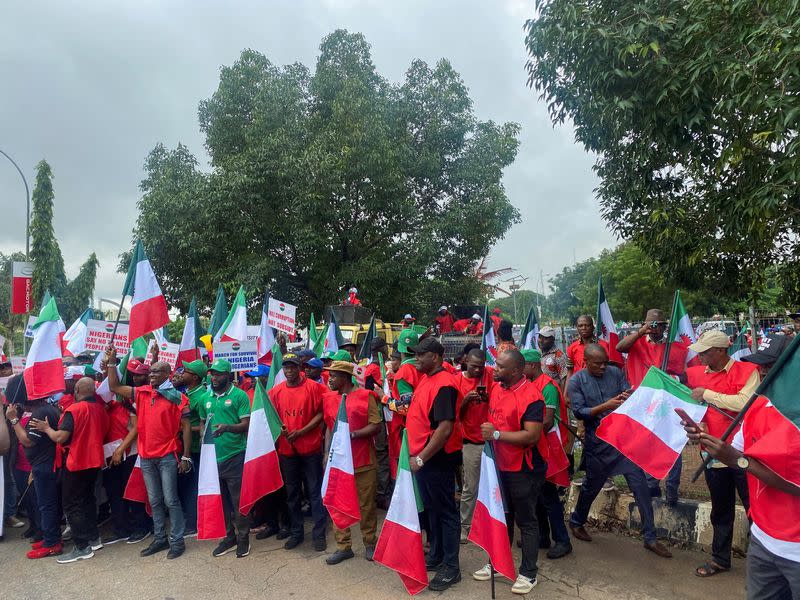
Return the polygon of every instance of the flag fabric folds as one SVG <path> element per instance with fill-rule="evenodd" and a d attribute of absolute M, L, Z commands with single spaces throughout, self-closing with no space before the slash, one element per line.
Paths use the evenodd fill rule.
<path fill-rule="evenodd" d="M 247 338 L 247 305 L 244 286 L 240 286 L 226 318 L 224 322 L 214 336 L 214 341 L 245 341 Z"/>
<path fill-rule="evenodd" d="M 760 394 L 768 398 L 774 407 L 796 427 L 800 429 L 800 400 L 798 394 L 798 383 L 800 379 L 800 336 L 795 336 L 794 340 L 783 352 L 770 371 L 765 377 L 758 389 Z"/>
<path fill-rule="evenodd" d="M 193 295 L 190 305 L 181 340 L 177 364 L 180 366 L 183 361 L 190 362 L 200 357 L 199 348 L 203 345 L 199 338 L 204 334 L 197 313 L 196 299 Z"/>
<path fill-rule="evenodd" d="M 62 361 L 62 338 L 64 331 L 55 300 L 52 296 L 42 307 L 38 317 L 33 326 L 33 341 L 28 354 L 23 373 L 28 398 L 37 399 L 49 396 L 65 389 Z"/>
<path fill-rule="evenodd" d="M 598 281 L 598 295 L 597 318 L 596 326 L 598 339 L 606 342 L 609 360 L 620 365 L 624 365 L 624 357 L 616 348 L 619 341 L 619 337 L 613 317 L 608 302 L 606 298 L 602 281 L 602 276 Z"/>
<path fill-rule="evenodd" d="M 322 492 L 323 504 L 327 509 L 335 526 L 340 529 L 345 529 L 360 521 L 361 516 L 355 479 L 349 424 L 346 411 L 346 394 L 343 394 L 341 400 L 332 437 L 322 484 Z"/>
<path fill-rule="evenodd" d="M 208 415 L 202 442 L 199 471 L 197 503 L 197 527 L 199 540 L 224 538 L 226 534 L 224 511 L 219 479 L 215 445 L 211 427 L 212 415 Z"/>
<path fill-rule="evenodd" d="M 358 360 L 367 360 L 371 358 L 371 345 L 373 340 L 377 337 L 376 322 L 374 312 L 373 314 L 367 331 L 358 354 Z"/>
<path fill-rule="evenodd" d="M 688 345 L 695 342 L 696 338 L 691 319 L 686 310 L 681 299 L 680 290 L 676 290 L 672 314 L 668 336 L 668 341 L 682 341 Z M 687 355 L 686 362 L 688 366 L 696 356 L 695 351 L 689 350 Z"/>
<path fill-rule="evenodd" d="M 497 347 L 494 329 L 492 322 L 489 318 L 488 305 L 484 309 L 483 326 L 483 331 L 481 348 L 485 353 L 485 365 L 495 367 L 497 355 Z"/>
<path fill-rule="evenodd" d="M 208 335 L 209 333 L 214 340 L 217 333 L 228 316 L 228 309 L 224 289 L 221 284 L 218 287 L 215 302 L 215 304 L 210 321 Z"/>
<path fill-rule="evenodd" d="M 538 349 L 539 323 L 533 305 L 529 309 L 526 322 L 520 337 L 520 350 Z"/>
<path fill-rule="evenodd" d="M 729 356 L 735 360 L 740 361 L 744 357 L 750 355 L 752 352 L 747 343 L 747 333 L 751 331 L 749 320 L 744 325 L 739 332 L 733 344 L 729 347 L 728 352 Z"/>
<path fill-rule="evenodd" d="M 72 324 L 63 335 L 64 349 L 64 355 L 69 356 L 76 356 L 86 350 L 86 339 L 88 332 L 88 320 L 93 318 L 93 312 L 91 308 L 87 308 Z"/>
<path fill-rule="evenodd" d="M 129 338 L 134 339 L 145 335 L 169 323 L 169 317 L 165 298 L 162 293 L 151 265 L 140 240 L 136 244 L 132 256 L 123 291 L 123 296 L 131 296 L 131 302 L 129 332 Z"/>
<path fill-rule="evenodd" d="M 261 317 L 259 332 L 257 340 L 257 351 L 259 363 L 268 364 L 271 362 L 271 352 L 276 340 L 274 334 L 272 327 L 268 325 L 268 317 L 269 295 L 265 294 Z"/>

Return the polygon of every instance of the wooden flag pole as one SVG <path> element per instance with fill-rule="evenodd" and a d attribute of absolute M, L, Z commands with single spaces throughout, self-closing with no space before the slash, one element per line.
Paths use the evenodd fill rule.
<path fill-rule="evenodd" d="M 113 345 L 113 344 L 123 308 L 124 300 L 126 296 L 123 295 L 120 302 L 118 312 L 115 321 L 114 326 L 109 344 L 109 345 Z"/>
<path fill-rule="evenodd" d="M 670 334 L 675 316 L 679 291 L 677 288 L 674 293 L 672 309 L 672 313 L 670 317 L 669 327 L 667 331 L 667 339 L 661 366 L 661 370 L 665 372 L 667 371 L 668 361 L 672 343 L 672 337 Z"/>
<path fill-rule="evenodd" d="M 492 600 L 496 599 L 495 598 L 495 571 L 493 566 L 490 562 L 491 582 L 491 596 Z"/>

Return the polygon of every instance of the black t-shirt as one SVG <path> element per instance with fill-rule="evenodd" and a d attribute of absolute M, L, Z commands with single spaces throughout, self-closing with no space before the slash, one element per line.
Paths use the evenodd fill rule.
<path fill-rule="evenodd" d="M 545 403 L 541 401 L 534 401 L 528 405 L 522 417 L 520 427 L 524 428 L 524 422 L 537 422 L 542 423 L 544 417 Z M 536 445 L 531 448 L 532 452 L 532 469 L 528 466 L 526 461 L 523 461 L 523 465 L 522 469 L 525 471 L 532 471 L 535 473 L 542 473 L 546 472 L 547 466 L 540 453 Z M 542 431 L 541 435 L 546 435 L 546 432 Z"/>
<path fill-rule="evenodd" d="M 26 431 L 29 439 L 34 445 L 30 448 L 24 447 L 25 455 L 32 467 L 42 464 L 46 464 L 52 466 L 55 456 L 56 445 L 45 433 L 32 429 L 29 421 L 26 427 Z M 55 406 L 43 403 L 34 407 L 30 419 L 47 420 L 51 428 L 56 429 L 58 425 L 60 414 L 58 410 Z"/>
<path fill-rule="evenodd" d="M 430 423 L 431 429 L 435 430 L 442 421 L 450 420 L 455 422 L 456 418 L 456 405 L 458 396 L 458 392 L 455 387 L 445 386 L 438 391 L 428 415 Z M 429 463 L 454 466 L 460 464 L 461 452 L 447 453 L 443 448 L 433 456 L 428 458 L 425 464 Z"/>

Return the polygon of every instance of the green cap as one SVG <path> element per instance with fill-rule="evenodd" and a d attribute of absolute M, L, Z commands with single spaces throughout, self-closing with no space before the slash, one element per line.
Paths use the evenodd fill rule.
<path fill-rule="evenodd" d="M 190 362 L 182 361 L 182 364 L 185 370 L 190 372 L 196 375 L 201 379 L 205 377 L 208 371 L 208 368 L 203 360 L 199 359 Z"/>
<path fill-rule="evenodd" d="M 410 347 L 418 345 L 419 339 L 419 333 L 418 333 L 412 329 L 405 329 L 400 332 L 398 340 L 398 351 L 402 353 L 408 353 Z"/>
<path fill-rule="evenodd" d="M 209 368 L 210 371 L 215 371 L 219 372 L 230 373 L 232 369 L 229 360 L 219 358 L 215 359 Z"/>
<path fill-rule="evenodd" d="M 521 351 L 526 363 L 541 363 L 541 355 L 540 351 L 533 349 L 528 349 Z"/>
<path fill-rule="evenodd" d="M 352 363 L 352 355 L 348 351 L 344 350 L 339 350 L 330 357 L 334 361 L 344 361 Z"/>

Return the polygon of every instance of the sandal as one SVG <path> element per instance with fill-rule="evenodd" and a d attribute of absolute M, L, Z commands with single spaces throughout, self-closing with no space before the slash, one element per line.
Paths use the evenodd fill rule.
<path fill-rule="evenodd" d="M 695 575 L 702 578 L 710 577 L 730 570 L 730 568 L 724 568 L 714 563 L 710 562 L 711 563 L 706 563 L 700 566 L 695 569 Z"/>

